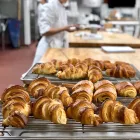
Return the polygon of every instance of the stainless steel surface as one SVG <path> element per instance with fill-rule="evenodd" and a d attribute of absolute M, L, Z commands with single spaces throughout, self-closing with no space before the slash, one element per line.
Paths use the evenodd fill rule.
<path fill-rule="evenodd" d="M 57 84 L 55 83 L 59 84 L 66 83 L 74 84 L 81 80 L 82 79 L 78 80 L 64 80 L 60 79 L 54 75 L 42 75 L 32 74 L 32 70 L 34 66 L 32 66 L 28 71 L 24 77 L 21 77 L 21 80 L 26 84 L 30 84 L 31 82 L 32 81 L 37 78 L 44 77 L 48 78 L 51 82 Z M 139 70 L 132 65 L 136 71 L 136 77 L 128 79 L 124 78 L 118 78 L 110 77 L 105 74 L 105 71 L 103 71 L 103 75 L 104 79 L 109 80 L 113 83 L 115 84 L 116 83 L 123 81 L 127 81 L 132 82 L 132 83 L 137 81 L 140 80 L 140 74 Z"/>

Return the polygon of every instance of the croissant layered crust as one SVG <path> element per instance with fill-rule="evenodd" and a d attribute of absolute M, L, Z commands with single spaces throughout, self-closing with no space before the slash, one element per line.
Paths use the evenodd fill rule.
<path fill-rule="evenodd" d="M 36 119 L 50 120 L 51 121 L 54 123 L 61 124 L 66 124 L 67 122 L 66 114 L 64 110 L 64 108 L 61 102 L 57 100 L 48 98 L 46 97 L 40 97 L 33 105 L 33 114 Z"/>
<path fill-rule="evenodd" d="M 107 75 L 112 77 L 121 78 L 130 78 L 135 77 L 136 73 L 135 71 L 128 69 L 126 68 L 128 67 L 119 66 L 119 65 L 115 67 L 114 67 L 111 69 L 107 69 L 106 72 Z"/>
<path fill-rule="evenodd" d="M 103 103 L 102 108 L 100 112 L 100 116 L 103 120 L 105 122 L 111 122 L 120 123 L 128 125 L 132 125 L 138 123 L 138 119 L 135 112 L 131 109 L 129 109 L 125 106 L 123 105 L 119 102 L 117 101 L 107 100 Z"/>
<path fill-rule="evenodd" d="M 137 94 L 140 95 L 140 81 L 138 81 L 133 84 L 136 90 L 137 90 Z"/>
<path fill-rule="evenodd" d="M 31 82 L 28 88 L 29 94 L 34 97 L 37 98 L 43 95 L 45 90 L 48 86 L 49 85 L 51 84 L 49 80 L 45 78 L 39 78 Z"/>
<path fill-rule="evenodd" d="M 72 89 L 72 92 L 71 97 L 72 97 L 74 101 L 78 99 L 82 100 L 86 100 L 90 102 L 92 102 L 93 94 L 94 87 L 92 82 L 87 80 L 84 80 L 79 82 L 75 85 L 74 86 Z"/>
<path fill-rule="evenodd" d="M 73 101 L 74 100 L 70 97 L 68 89 L 65 87 L 57 86 L 50 84 L 45 90 L 44 94 L 42 95 L 52 99 L 60 99 L 65 107 L 69 106 Z"/>
<path fill-rule="evenodd" d="M 28 118 L 31 113 L 30 98 L 28 93 L 23 87 L 19 86 L 13 86 L 5 90 L 3 94 L 2 93 L 2 98 L 1 98 L 3 103 L 2 106 L 2 110 L 3 120 L 2 124 L 4 127 L 11 126 L 16 127 L 23 128 L 27 125 L 28 119 Z"/>
<path fill-rule="evenodd" d="M 93 82 L 94 83 L 95 83 L 100 80 L 103 79 L 103 75 L 101 69 L 99 67 L 92 65 L 90 67 L 89 65 L 88 76 L 89 80 Z"/>
<path fill-rule="evenodd" d="M 102 120 L 98 115 L 94 114 L 95 105 L 94 105 L 91 103 L 87 101 L 82 100 L 82 101 L 80 100 L 78 100 L 72 104 L 67 110 L 67 115 L 69 118 L 73 118 L 74 119 L 78 122 L 81 122 L 82 124 L 89 125 L 93 125 L 97 126 L 102 123 Z"/>
<path fill-rule="evenodd" d="M 37 74 L 55 74 L 57 72 L 56 69 L 55 65 L 51 62 L 45 62 L 47 63 L 38 64 L 33 68 L 32 73 Z"/>
<path fill-rule="evenodd" d="M 129 82 L 122 82 L 120 83 L 119 83 L 115 85 L 118 95 L 125 97 L 133 97 L 131 98 L 136 97 L 137 93 L 137 92 L 134 86 Z"/>

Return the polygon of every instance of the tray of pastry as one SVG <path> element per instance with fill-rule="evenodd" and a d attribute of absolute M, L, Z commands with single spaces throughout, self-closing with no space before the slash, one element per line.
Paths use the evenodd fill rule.
<path fill-rule="evenodd" d="M 127 63 L 119 61 L 114 62 L 116 63 L 112 63 L 109 61 L 104 61 L 94 60 L 90 58 L 83 60 L 82 61 L 74 58 L 72 59 L 67 60 L 69 61 L 63 62 L 64 61 L 53 60 L 49 62 L 42 64 L 44 63 L 38 63 L 31 67 L 24 77 L 21 78 L 21 79 L 25 84 L 29 84 L 32 81 L 37 78 L 44 77 L 48 79 L 53 83 L 69 83 L 74 84 L 81 80 L 85 79 L 89 79 L 90 80 L 94 83 L 98 81 L 99 80 L 103 79 L 112 81 L 114 83 L 125 81 L 134 82 L 140 79 L 140 73 L 139 71 L 134 65 Z"/>
<path fill-rule="evenodd" d="M 44 78 L 39 78 L 31 82 L 31 83 L 27 88 L 17 85 L 7 88 L 3 93 L 1 98 L 0 111 L 0 139 L 12 139 L 17 140 L 27 139 L 25 140 L 46 139 L 52 140 L 61 139 L 68 140 L 73 139 L 86 140 L 95 139 L 100 140 L 104 139 L 111 140 L 115 139 L 122 140 L 139 139 L 140 135 L 140 116 L 139 111 L 140 97 L 133 98 L 140 94 L 140 82 L 135 83 L 134 86 L 129 82 L 119 83 L 114 86 L 110 81 L 106 80 L 100 81 L 93 85 L 92 81 L 84 80 L 79 82 L 73 86 L 71 92 L 65 87 L 60 86 L 52 84 L 48 79 Z M 121 97 L 117 98 L 117 94 L 121 96 L 129 96 L 129 98 L 124 98 L 124 100 L 119 101 Z M 106 89 L 109 89 L 107 94 Z M 104 93 L 102 92 L 104 89 Z"/>

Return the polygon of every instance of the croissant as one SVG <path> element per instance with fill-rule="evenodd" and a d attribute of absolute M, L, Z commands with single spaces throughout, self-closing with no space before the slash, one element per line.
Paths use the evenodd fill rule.
<path fill-rule="evenodd" d="M 82 100 L 78 100 L 72 104 L 67 110 L 67 114 L 68 118 L 72 118 L 78 122 L 81 122 L 82 124 L 89 125 L 93 125 L 97 126 L 102 123 L 102 119 L 97 115 L 94 114 L 95 105 L 84 100 L 80 101 Z"/>
<path fill-rule="evenodd" d="M 63 62 L 55 59 L 51 60 L 51 61 L 55 67 L 57 69 L 55 70 L 60 70 L 62 65 L 63 65 Z"/>
<path fill-rule="evenodd" d="M 95 60 L 94 60 L 92 64 L 93 65 L 97 66 L 98 67 L 102 70 L 104 70 L 104 65 L 103 61 Z"/>
<path fill-rule="evenodd" d="M 2 106 L 2 110 L 3 120 L 2 125 L 6 127 L 9 126 L 24 128 L 26 125 L 28 121 L 28 118 L 31 113 L 30 99 L 29 94 L 25 91 L 23 87 L 19 86 L 13 86 L 7 89 L 6 89 L 2 96 L 2 102 L 3 102 Z"/>
<path fill-rule="evenodd" d="M 88 74 L 88 76 L 89 80 L 93 82 L 94 83 L 95 83 L 103 78 L 102 72 L 100 68 L 96 66 L 92 65 L 89 67 Z"/>
<path fill-rule="evenodd" d="M 72 64 L 74 66 L 82 61 L 78 60 L 80 59 L 73 58 L 71 59 L 67 59 L 69 60 L 65 63 L 70 64 Z"/>
<path fill-rule="evenodd" d="M 47 97 L 40 97 L 40 98 L 36 100 L 36 101 L 33 105 L 33 114 L 36 119 L 50 120 L 51 121 L 54 123 L 61 124 L 66 124 L 67 122 L 66 114 L 64 110 L 64 108 L 61 102 L 54 99 L 51 99 Z"/>
<path fill-rule="evenodd" d="M 60 99 L 65 107 L 69 106 L 73 101 L 69 94 L 69 92 L 67 88 L 65 87 L 57 86 L 50 84 L 46 89 L 43 95 L 44 96 L 45 96 L 52 99 Z"/>
<path fill-rule="evenodd" d="M 111 62 L 106 60 L 107 61 L 102 62 L 104 63 L 104 66 L 105 70 L 114 68 L 116 65 L 112 63 Z"/>
<path fill-rule="evenodd" d="M 29 94 L 34 97 L 37 98 L 43 95 L 45 90 L 47 87 L 47 86 L 51 84 L 49 80 L 45 78 L 39 78 L 31 82 L 29 86 L 28 87 Z"/>
<path fill-rule="evenodd" d="M 81 100 L 86 100 L 90 102 L 92 102 L 93 94 L 94 87 L 92 83 L 93 82 L 91 82 L 87 80 L 85 80 L 78 82 L 72 89 L 73 93 L 72 91 L 71 97 L 72 97 L 74 101 L 78 99 Z"/>
<path fill-rule="evenodd" d="M 93 95 L 93 101 L 98 102 L 103 102 L 107 99 L 116 100 L 117 96 L 116 90 L 114 88 L 108 87 L 104 87 L 106 88 L 101 88 L 95 91 L 95 93 Z"/>
<path fill-rule="evenodd" d="M 39 64 L 34 67 L 32 71 L 32 73 L 37 74 L 55 74 L 57 72 L 56 69 L 55 65 L 51 62 L 49 62 L 45 63 Z"/>
<path fill-rule="evenodd" d="M 128 108 L 134 110 L 139 120 L 140 123 L 140 97 L 137 98 L 135 98 L 128 106 Z"/>
<path fill-rule="evenodd" d="M 135 77 L 136 73 L 137 72 L 133 71 L 121 66 L 117 66 L 111 69 L 107 69 L 106 72 L 107 75 L 112 77 L 121 78 L 131 78 Z"/>
<path fill-rule="evenodd" d="M 76 68 L 83 70 L 86 74 L 88 70 L 88 65 L 87 64 L 82 62 L 83 63 L 79 63 L 75 65 L 75 69 Z"/>
<path fill-rule="evenodd" d="M 9 99 L 17 97 L 20 97 L 24 99 L 27 103 L 30 102 L 30 98 L 28 93 L 22 86 L 16 85 L 14 86 L 12 86 L 6 89 L 2 95 L 1 100 L 3 102 L 4 102 Z"/>
<path fill-rule="evenodd" d="M 126 124 L 126 125 L 130 125 L 138 123 L 138 119 L 135 112 L 131 109 L 129 109 L 125 106 L 124 106 L 119 102 L 118 101 L 106 100 L 103 104 L 103 105 L 100 112 L 100 116 L 103 120 L 105 122 L 112 122 Z"/>
<path fill-rule="evenodd" d="M 108 87 L 116 89 L 115 88 L 115 87 L 112 82 L 111 82 L 108 80 L 100 80 L 102 81 L 97 81 L 99 82 L 95 83 L 94 87 L 95 85 L 95 90 L 97 90 L 101 88 L 105 88 Z"/>
<path fill-rule="evenodd" d="M 132 97 L 132 98 L 136 97 L 137 93 L 137 92 L 134 86 L 129 82 L 122 82 L 120 83 L 119 83 L 115 85 L 117 92 L 119 96 L 128 97 Z"/>
<path fill-rule="evenodd" d="M 66 69 L 63 71 L 59 71 L 56 75 L 58 78 L 63 79 L 72 79 L 73 80 L 85 78 L 87 74 L 86 75 L 86 71 L 85 73 L 81 68 L 77 68 L 72 66 L 73 67 L 70 67 Z"/>
<path fill-rule="evenodd" d="M 89 58 L 87 58 L 82 61 L 82 62 L 87 64 L 89 66 L 93 64 L 94 60 L 95 59 Z"/>
<path fill-rule="evenodd" d="M 140 95 L 140 81 L 138 81 L 133 84 L 136 90 L 137 90 L 137 94 Z"/>

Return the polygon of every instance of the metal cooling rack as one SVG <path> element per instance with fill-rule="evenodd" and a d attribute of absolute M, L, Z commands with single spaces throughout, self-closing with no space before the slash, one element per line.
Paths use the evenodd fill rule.
<path fill-rule="evenodd" d="M 30 84 L 30 82 L 37 78 L 44 77 L 50 80 L 52 83 L 57 84 L 67 83 L 74 84 L 82 80 L 83 79 L 77 80 L 64 80 L 60 79 L 54 75 L 44 75 L 32 74 L 32 70 L 35 65 L 39 64 L 41 63 L 38 63 L 36 64 L 29 69 L 29 70 L 24 77 L 21 78 L 22 81 L 26 84 Z M 132 83 L 137 81 L 140 80 L 140 73 L 138 69 L 134 66 L 132 65 L 134 68 L 136 72 L 136 76 L 133 78 L 125 79 L 127 78 L 116 78 L 107 76 L 103 70 L 103 75 L 104 79 L 108 80 L 115 84 L 116 83 L 124 81 L 128 81 Z"/>

